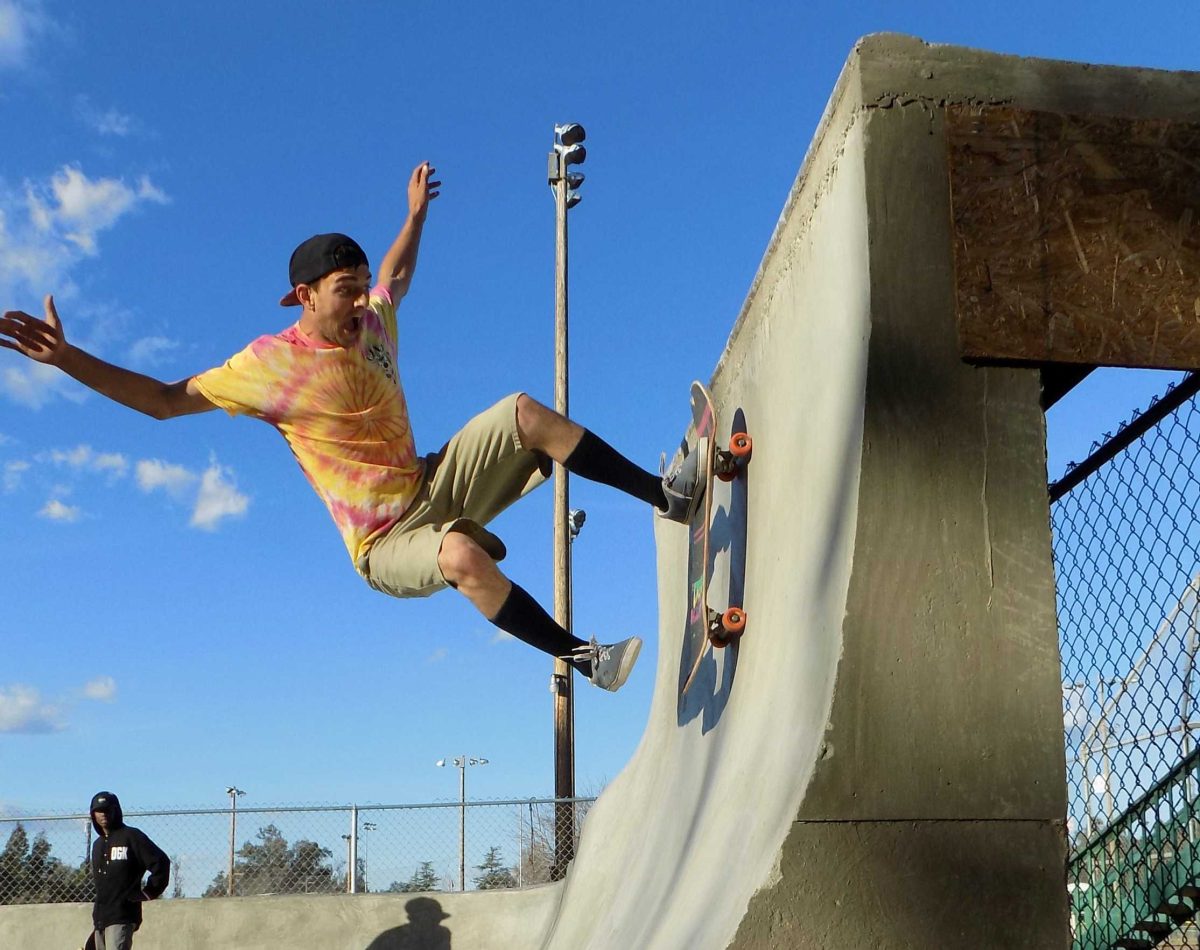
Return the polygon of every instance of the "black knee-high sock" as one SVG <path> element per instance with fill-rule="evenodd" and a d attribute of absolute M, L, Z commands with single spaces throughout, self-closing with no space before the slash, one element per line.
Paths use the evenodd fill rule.
<path fill-rule="evenodd" d="M 585 430 L 578 444 L 564 463 L 564 467 L 570 472 L 584 478 L 609 485 L 663 510 L 668 506 L 659 477 L 639 467 L 589 430 Z"/>
<path fill-rule="evenodd" d="M 586 642 L 571 635 L 562 627 L 520 586 L 513 583 L 509 594 L 494 618 L 490 618 L 490 622 L 521 640 L 554 657 L 569 658 L 577 647 L 587 646 Z M 567 660 L 586 677 L 591 675 L 590 660 Z"/>

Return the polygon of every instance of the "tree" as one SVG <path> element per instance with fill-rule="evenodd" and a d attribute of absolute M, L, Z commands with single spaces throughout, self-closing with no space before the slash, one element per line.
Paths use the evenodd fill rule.
<path fill-rule="evenodd" d="M 0 904 L 15 904 L 89 901 L 94 899 L 94 886 L 86 861 L 77 867 L 70 867 L 52 855 L 52 848 L 47 838 L 40 832 L 31 845 L 23 825 L 17 824 L 0 855 Z"/>
<path fill-rule="evenodd" d="M 0 903 L 26 903 L 27 875 L 25 864 L 29 848 L 28 836 L 22 824 L 18 823 L 10 835 L 4 849 L 0 854 Z"/>
<path fill-rule="evenodd" d="M 355 888 L 354 893 L 371 893 L 367 880 L 365 858 L 361 856 L 356 860 L 357 874 L 354 882 Z M 349 875 L 348 871 L 336 877 L 335 882 L 339 890 L 351 893 Z"/>
<path fill-rule="evenodd" d="M 408 882 L 393 882 L 386 890 L 391 893 L 427 892 L 439 890 L 439 877 L 433 869 L 432 862 L 422 861 Z"/>
<path fill-rule="evenodd" d="M 336 878 L 330 861 L 332 852 L 312 841 L 303 839 L 290 846 L 278 828 L 271 823 L 257 832 L 258 844 L 247 842 L 238 850 L 235 865 L 235 894 L 242 895 L 293 893 L 330 893 L 344 890 L 344 878 Z M 224 896 L 227 892 L 226 872 L 220 872 L 202 896 Z"/>
<path fill-rule="evenodd" d="M 478 890 L 512 888 L 517 886 L 517 882 L 511 870 L 503 864 L 498 847 L 493 846 L 488 850 L 483 862 L 475 868 L 482 873 L 474 879 L 474 884 Z"/>
<path fill-rule="evenodd" d="M 527 815 L 521 814 L 517 835 L 520 842 L 520 852 L 519 863 L 514 867 L 520 887 L 552 880 L 552 870 L 555 866 L 556 826 L 557 808 L 553 803 L 536 805 L 529 803 Z M 579 831 L 591 805 L 591 801 L 578 801 L 573 804 L 571 826 L 562 830 L 566 834 L 571 834 L 577 844 Z"/>

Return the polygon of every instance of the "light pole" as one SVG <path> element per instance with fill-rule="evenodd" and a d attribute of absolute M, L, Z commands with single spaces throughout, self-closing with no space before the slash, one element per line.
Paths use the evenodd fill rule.
<path fill-rule="evenodd" d="M 455 757 L 451 760 L 441 759 L 434 764 L 439 767 L 444 767 L 448 765 L 458 768 L 460 772 L 459 786 L 460 790 L 460 846 L 459 850 L 460 866 L 460 891 L 465 891 L 465 805 L 466 801 L 465 782 L 465 774 L 467 766 L 484 765 L 488 764 L 488 759 L 479 757 L 469 757 L 464 755 Z"/>
<path fill-rule="evenodd" d="M 231 807 L 230 841 L 227 883 L 227 896 L 233 896 L 234 890 L 235 860 L 236 822 L 237 808 L 237 801 L 238 797 L 245 795 L 245 791 L 231 785 L 226 788 L 226 794 L 230 797 Z"/>
<path fill-rule="evenodd" d="M 568 416 L 568 269 L 567 212 L 582 200 L 578 190 L 584 179 L 583 173 L 569 171 L 570 166 L 584 163 L 586 130 L 579 123 L 555 124 L 553 148 L 548 157 L 548 182 L 554 193 L 556 230 L 555 281 L 555 410 L 563 416 Z M 556 658 L 552 680 L 555 726 L 555 797 L 560 800 L 574 798 L 573 685 L 570 664 Z M 554 465 L 554 559 L 555 569 L 554 620 L 570 632 L 571 628 L 569 602 L 570 576 L 568 475 L 560 463 Z M 562 837 L 556 829 L 555 859 L 551 879 L 560 880 L 572 856 L 573 836 Z M 556 803 L 556 819 L 562 820 L 564 804 Z"/>
<path fill-rule="evenodd" d="M 362 876 L 364 880 L 362 887 L 369 888 L 369 878 L 367 878 L 367 870 L 369 858 L 368 845 L 368 832 L 377 830 L 377 825 L 369 821 L 364 821 L 362 828 L 363 832 L 362 837 Z"/>
<path fill-rule="evenodd" d="M 346 889 L 347 893 L 353 893 L 355 885 L 353 871 L 354 859 L 354 840 L 352 834 L 344 834 L 340 836 L 347 844 L 347 862 Z"/>

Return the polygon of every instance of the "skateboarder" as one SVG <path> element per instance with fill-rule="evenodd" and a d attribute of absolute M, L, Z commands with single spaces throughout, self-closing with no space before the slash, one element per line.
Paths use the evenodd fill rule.
<path fill-rule="evenodd" d="M 506 553 L 503 543 L 484 526 L 509 505 L 548 477 L 552 459 L 576 475 L 611 485 L 654 506 L 666 518 L 686 522 L 696 479 L 694 461 L 662 479 L 635 465 L 591 432 L 520 393 L 510 395 L 472 419 L 436 453 L 418 456 L 398 371 L 396 307 L 411 285 L 428 206 L 440 187 L 428 162 L 418 165 L 408 181 L 408 218 L 384 257 L 374 287 L 365 252 L 345 234 L 318 234 L 301 243 L 290 257 L 288 290 L 279 303 L 302 308 L 299 320 L 280 333 L 259 337 L 221 366 L 170 384 L 106 363 L 68 343 L 51 295 L 44 299 L 45 319 L 10 310 L 0 317 L 0 344 L 39 362 L 54 365 L 103 396 L 159 419 L 219 409 L 260 418 L 281 432 L 313 487 L 328 507 L 357 570 L 372 588 L 396 597 L 423 597 L 448 586 L 457 589 L 492 623 L 543 652 L 566 659 L 595 685 L 615 692 L 627 678 L 642 644 L 637 636 L 611 644 L 584 641 L 568 633 L 521 587 L 509 581 L 496 566 Z"/>

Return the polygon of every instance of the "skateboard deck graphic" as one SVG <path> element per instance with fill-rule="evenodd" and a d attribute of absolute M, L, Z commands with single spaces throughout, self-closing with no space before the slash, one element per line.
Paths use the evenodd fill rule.
<path fill-rule="evenodd" d="M 698 451 L 698 491 L 703 493 L 696 501 L 690 522 L 688 639 L 696 651 L 694 661 L 681 690 L 681 696 L 690 688 L 710 647 L 723 648 L 736 641 L 745 629 L 746 615 L 740 604 L 731 604 L 722 612 L 713 609 L 709 602 L 709 588 L 712 577 L 711 531 L 713 520 L 713 479 L 733 480 L 748 461 L 752 447 L 750 436 L 740 432 L 731 435 L 728 448 L 717 448 L 717 419 L 711 396 L 704 384 L 693 382 L 691 389 L 692 424 L 680 452 Z"/>

